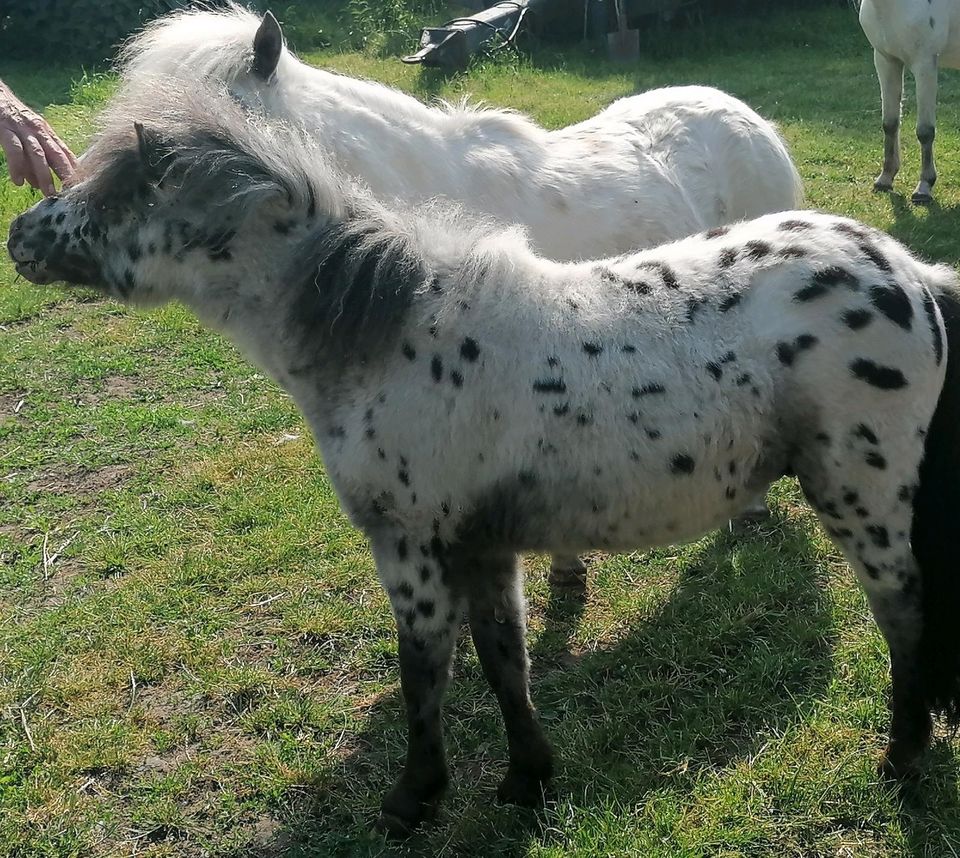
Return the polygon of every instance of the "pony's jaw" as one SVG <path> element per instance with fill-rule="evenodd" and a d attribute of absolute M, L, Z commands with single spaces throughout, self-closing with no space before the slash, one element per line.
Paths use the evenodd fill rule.
<path fill-rule="evenodd" d="M 7 248 L 18 274 L 35 285 L 46 285 L 59 281 L 83 286 L 104 287 L 104 279 L 100 264 L 92 255 L 87 240 L 83 237 L 82 228 L 78 215 L 58 197 L 52 197 L 42 201 L 16 218 L 10 225 Z"/>

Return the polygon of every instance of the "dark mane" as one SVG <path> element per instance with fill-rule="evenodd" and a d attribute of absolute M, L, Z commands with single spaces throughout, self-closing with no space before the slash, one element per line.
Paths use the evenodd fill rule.
<path fill-rule="evenodd" d="M 370 361 L 394 344 L 396 335 L 416 294 L 430 279 L 430 271 L 409 237 L 396 230 L 386 229 L 375 217 L 362 217 L 334 224 L 305 240 L 293 255 L 295 262 L 287 282 L 294 284 L 297 295 L 292 305 L 289 329 L 299 332 L 305 353 L 319 364 L 327 363 L 324 354 L 337 361 L 348 360 Z"/>

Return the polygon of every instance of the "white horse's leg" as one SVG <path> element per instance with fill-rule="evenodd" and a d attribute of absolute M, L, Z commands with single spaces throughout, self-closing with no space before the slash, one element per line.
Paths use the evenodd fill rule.
<path fill-rule="evenodd" d="M 912 196 L 912 203 L 917 204 L 929 204 L 932 200 L 932 188 L 937 178 L 933 150 L 935 134 L 937 91 L 938 85 L 938 64 L 936 55 L 915 65 L 912 69 L 915 78 L 917 99 L 917 137 L 920 143 L 922 160 L 920 180 Z"/>
<path fill-rule="evenodd" d="M 551 559 L 551 566 L 548 580 L 552 587 L 568 589 L 572 592 L 585 593 L 587 584 L 586 580 L 587 568 L 583 561 L 575 555 L 553 555 Z"/>
<path fill-rule="evenodd" d="M 882 107 L 882 126 L 884 134 L 884 154 L 882 171 L 875 181 L 874 190 L 885 192 L 892 190 L 894 179 L 900 168 L 900 126 L 904 68 L 902 62 L 875 50 L 874 60 L 880 86 Z"/>
<path fill-rule="evenodd" d="M 731 526 L 735 529 L 739 526 L 761 523 L 767 520 L 772 516 L 766 500 L 766 490 L 752 498 L 747 505 L 731 522 Z"/>

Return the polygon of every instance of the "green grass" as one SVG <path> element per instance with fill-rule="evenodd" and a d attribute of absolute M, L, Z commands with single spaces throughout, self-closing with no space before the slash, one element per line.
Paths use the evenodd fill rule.
<path fill-rule="evenodd" d="M 361 855 L 948 856 L 960 853 L 957 743 L 941 736 L 915 789 L 899 794 L 878 782 L 873 769 L 886 732 L 888 680 L 886 650 L 844 561 L 825 539 L 791 481 L 776 486 L 774 523 L 747 537 L 713 534 L 691 545 L 596 560 L 586 606 L 550 599 L 540 557 L 527 561 L 535 697 L 560 762 L 552 799 L 542 814 L 494 805 L 493 790 L 506 765 L 502 724 L 468 641 L 461 648 L 446 713 L 454 785 L 436 823 L 404 845 L 388 847 L 369 831 L 380 797 L 402 760 L 404 731 L 392 621 L 363 540 L 344 520 L 299 415 L 287 397 L 178 307 L 138 313 L 86 295 L 31 288 L 3 261 L 0 270 L 0 856 L 346 856 Z M 364 54 L 311 54 L 317 64 L 390 82 L 424 97 L 469 95 L 526 111 L 551 127 L 583 119 L 617 96 L 656 85 L 697 81 L 727 88 L 779 122 L 800 166 L 811 206 L 842 212 L 889 230 L 927 258 L 958 263 L 960 78 L 944 72 L 940 96 L 938 205 L 918 211 L 905 201 L 916 179 L 919 155 L 909 132 L 898 195 L 870 194 L 881 152 L 879 100 L 868 48 L 851 11 L 767 15 L 761 22 L 647 35 L 641 63 L 625 70 L 580 50 L 476 67 L 451 81 Z M 112 80 L 78 70 L 0 66 L 0 76 L 47 114 L 74 146 L 83 147 Z M 0 228 L 35 198 L 0 181 Z"/>

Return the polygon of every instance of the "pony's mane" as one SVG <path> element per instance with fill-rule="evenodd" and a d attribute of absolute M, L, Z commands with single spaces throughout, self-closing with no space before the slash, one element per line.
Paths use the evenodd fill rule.
<path fill-rule="evenodd" d="M 229 87 L 249 73 L 253 59 L 253 40 L 262 20 L 249 9 L 234 0 L 229 0 L 220 8 L 203 7 L 180 10 L 156 19 L 126 42 L 118 54 L 117 68 L 126 85 L 136 85 L 138 81 L 157 76 L 181 77 L 192 81 L 205 80 L 218 81 Z M 305 65 L 284 45 L 274 89 L 295 101 L 307 90 L 320 91 L 325 85 L 330 91 L 329 96 L 338 100 L 347 99 L 352 105 L 369 109 L 388 118 L 399 115 L 416 122 L 442 122 L 445 133 L 475 139 L 478 135 L 496 133 L 539 144 L 547 132 L 527 117 L 515 111 L 469 103 L 466 98 L 454 104 L 438 100 L 435 106 L 426 105 L 414 97 L 379 82 L 356 78 Z M 303 75 L 315 74 L 310 80 Z"/>
<path fill-rule="evenodd" d="M 101 115 L 99 132 L 80 162 L 79 179 L 89 178 L 101 186 L 115 180 L 118 165 L 141 161 L 134 126 L 141 123 L 149 137 L 157 143 L 157 166 L 162 168 L 162 184 L 176 184 L 178 201 L 183 205 L 199 200 L 206 209 L 253 205 L 270 195 L 282 194 L 290 204 L 325 213 L 328 219 L 340 219 L 346 207 L 344 179 L 323 156 L 318 147 L 297 129 L 282 123 L 269 123 L 244 111 L 222 87 L 206 82 L 191 85 L 180 79 L 165 77 L 142 78 L 124 88 Z"/>
<path fill-rule="evenodd" d="M 253 56 L 253 40 L 261 20 L 247 8 L 231 0 L 223 6 L 215 9 L 200 7 L 180 10 L 153 20 L 123 45 L 117 56 L 117 68 L 126 82 L 158 75 L 179 77 L 188 76 L 195 80 L 219 80 L 229 85 L 239 76 L 249 71 Z"/>

